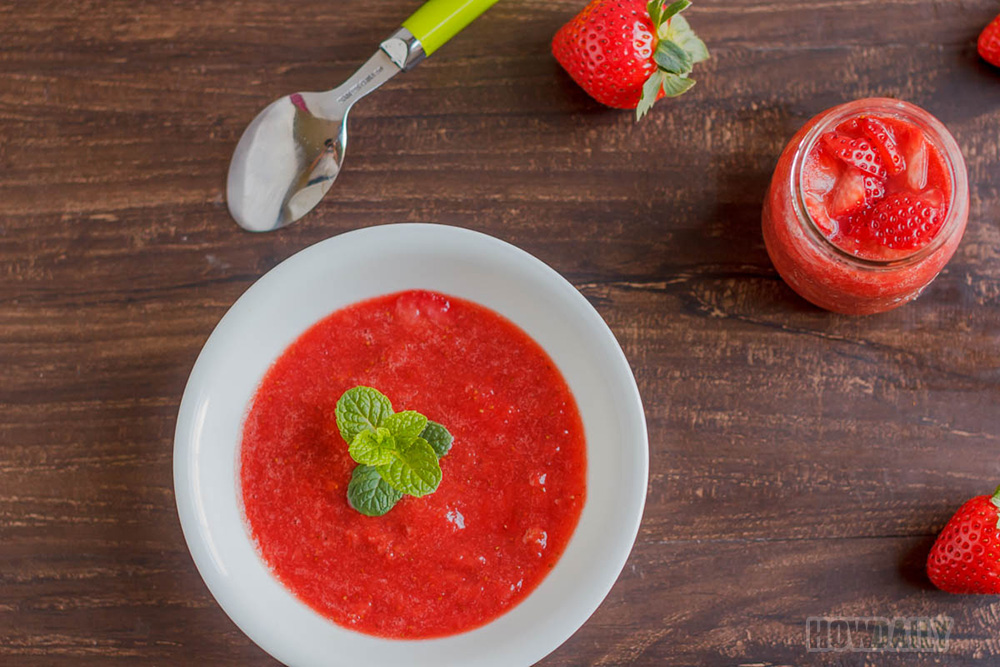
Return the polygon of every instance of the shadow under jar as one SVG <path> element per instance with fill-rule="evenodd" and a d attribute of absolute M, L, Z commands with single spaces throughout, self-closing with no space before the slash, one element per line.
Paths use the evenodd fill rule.
<path fill-rule="evenodd" d="M 966 227 L 969 209 L 968 176 L 959 145 L 941 122 L 917 106 L 893 99 L 870 98 L 834 107 L 810 120 L 790 141 L 779 159 L 763 209 L 762 226 L 767 250 L 779 274 L 798 294 L 819 307 L 839 313 L 860 315 L 884 312 L 913 300 L 938 274 L 954 254 Z"/>

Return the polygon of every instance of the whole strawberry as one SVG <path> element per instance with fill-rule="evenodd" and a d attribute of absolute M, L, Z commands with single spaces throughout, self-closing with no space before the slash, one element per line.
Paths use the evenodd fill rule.
<path fill-rule="evenodd" d="M 1000 15 L 983 30 L 978 41 L 978 50 L 983 59 L 995 66 L 1000 67 Z"/>
<path fill-rule="evenodd" d="M 993 496 L 979 496 L 964 504 L 946 526 L 933 547 L 928 559 L 927 570 L 931 582 L 940 589 L 950 593 L 965 594 L 1000 594 L 1000 487 Z"/>
<path fill-rule="evenodd" d="M 592 0 L 583 11 L 559 30 L 553 39 L 553 54 L 570 76 L 594 99 L 610 107 L 636 110 L 637 119 L 642 118 L 657 100 L 665 96 L 676 97 L 690 89 L 695 83 L 689 76 L 694 65 L 710 57 L 705 44 L 698 38 L 680 13 L 690 6 L 690 0 L 679 0 L 668 5 L 665 0 Z"/>

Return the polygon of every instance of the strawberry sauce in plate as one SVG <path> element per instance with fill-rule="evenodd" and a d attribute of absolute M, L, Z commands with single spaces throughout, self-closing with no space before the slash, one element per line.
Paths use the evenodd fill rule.
<path fill-rule="evenodd" d="M 576 527 L 586 496 L 586 450 L 581 418 L 568 386 L 546 352 L 517 326 L 485 307 L 434 292 L 410 291 L 379 297 L 341 309 L 311 327 L 277 359 L 257 389 L 244 424 L 239 473 L 246 523 L 260 554 L 274 575 L 303 602 L 338 624 L 367 634 L 400 639 L 441 637 L 480 627 L 520 602 L 544 579 L 565 549 Z M 423 498 L 405 497 L 383 517 L 367 517 L 350 508 L 345 494 L 355 464 L 337 430 L 335 408 L 341 393 L 359 384 L 374 387 L 389 397 L 395 410 L 415 410 L 444 425 L 455 437 L 450 453 L 440 461 L 444 476 L 437 491 Z"/>

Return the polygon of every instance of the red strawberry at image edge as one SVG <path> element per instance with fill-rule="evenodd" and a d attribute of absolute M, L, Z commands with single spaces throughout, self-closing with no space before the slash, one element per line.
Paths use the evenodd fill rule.
<path fill-rule="evenodd" d="M 679 0 L 668 5 L 665 0 L 593 0 L 581 12 L 558 31 L 553 40 L 552 48 L 554 56 L 571 77 L 595 100 L 612 108 L 635 109 L 637 120 L 646 114 L 655 102 L 665 96 L 676 97 L 690 89 L 696 83 L 688 77 L 694 65 L 707 59 L 709 54 L 705 44 L 698 38 L 680 13 L 690 6 L 690 0 Z"/>
<path fill-rule="evenodd" d="M 978 50 L 982 58 L 994 66 L 1000 67 L 1000 16 L 997 16 L 984 30 L 980 36 L 978 42 Z"/>
<path fill-rule="evenodd" d="M 963 505 L 945 527 L 932 548 L 927 564 L 927 572 L 932 583 L 943 591 L 959 594 L 1000 594 L 1000 487 L 993 496 L 979 496 Z"/>

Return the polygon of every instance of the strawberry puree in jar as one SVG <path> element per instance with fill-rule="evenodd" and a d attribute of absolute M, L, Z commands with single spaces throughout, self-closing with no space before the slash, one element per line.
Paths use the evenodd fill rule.
<path fill-rule="evenodd" d="M 835 312 L 859 315 L 888 311 L 917 297 L 953 256 L 965 230 L 969 208 L 968 180 L 964 160 L 956 141 L 939 121 L 915 105 L 891 99 L 873 98 L 837 106 L 810 120 L 791 140 L 780 157 L 763 209 L 763 233 L 768 252 L 781 277 L 800 295 L 816 305 Z"/>

